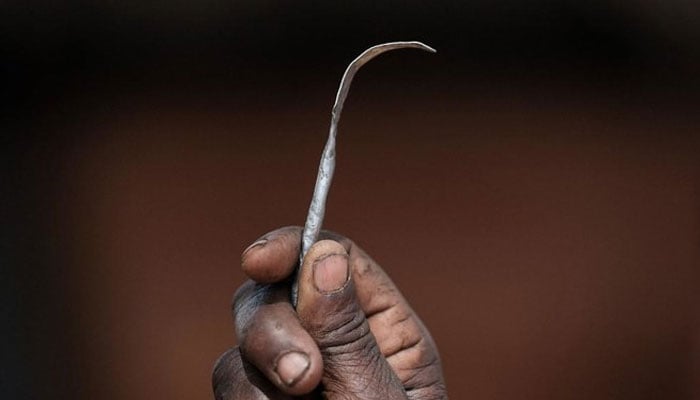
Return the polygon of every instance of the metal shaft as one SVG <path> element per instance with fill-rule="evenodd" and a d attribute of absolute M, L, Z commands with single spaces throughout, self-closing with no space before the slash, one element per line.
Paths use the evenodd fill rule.
<path fill-rule="evenodd" d="M 300 269 L 303 264 L 303 259 L 310 248 L 318 239 L 325 213 L 327 198 L 331 184 L 335 167 L 336 145 L 336 140 L 338 125 L 344 104 L 352 81 L 356 73 L 362 66 L 375 57 L 390 50 L 405 48 L 415 48 L 435 53 L 434 49 L 420 42 L 414 41 L 405 42 L 391 42 L 374 46 L 366 50 L 350 63 L 342 77 L 333 108 L 329 135 L 322 154 L 314 191 L 304 227 L 302 241 L 302 249 L 300 255 Z M 297 283 L 295 282 L 292 293 L 292 298 L 295 306 L 297 302 Z"/>

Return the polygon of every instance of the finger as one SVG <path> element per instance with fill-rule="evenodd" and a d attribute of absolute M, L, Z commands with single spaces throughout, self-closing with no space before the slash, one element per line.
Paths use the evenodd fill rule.
<path fill-rule="evenodd" d="M 321 238 L 335 241 L 341 244 L 348 254 L 348 259 L 355 283 L 358 299 L 363 309 L 370 320 L 388 316 L 388 311 L 395 311 L 399 308 L 409 315 L 400 315 L 400 319 L 416 317 L 407 302 L 391 279 L 381 267 L 363 250 L 351 240 L 339 234 L 329 231 L 322 231 Z"/>
<path fill-rule="evenodd" d="M 329 240 L 322 240 L 313 245 L 305 257 L 299 281 L 299 293 L 297 311 L 304 327 L 311 335 L 318 345 L 323 358 L 324 372 L 322 380 L 326 396 L 330 399 L 348 398 L 369 399 L 406 399 L 402 384 L 382 355 L 356 296 L 354 283 L 349 269 L 347 252 L 343 246 L 337 242 Z"/>
<path fill-rule="evenodd" d="M 242 253 L 241 262 L 243 271 L 253 280 L 260 283 L 270 283 L 282 281 L 291 275 L 298 263 L 301 241 L 301 227 L 290 226 L 278 229 L 264 235 L 249 246 Z"/>
<path fill-rule="evenodd" d="M 351 240 L 333 232 L 324 231 L 321 236 L 341 243 L 348 253 L 350 266 L 358 300 L 365 314 L 372 332 L 382 354 L 407 389 L 409 398 L 425 398 L 425 392 L 444 394 L 444 382 L 437 348 L 430 334 L 391 279 L 379 265 Z"/>
<path fill-rule="evenodd" d="M 253 366 L 242 358 L 238 348 L 233 348 L 222 355 L 217 362 L 214 369 L 212 379 L 212 383 L 214 394 L 216 400 L 233 400 L 237 399 L 256 400 L 291 400 L 292 397 L 281 392 L 273 385 Z"/>
<path fill-rule="evenodd" d="M 269 381 L 283 392 L 292 395 L 300 395 L 310 393 L 320 383 L 323 367 L 320 351 L 311 336 L 303 329 L 295 312 L 289 301 L 289 285 L 261 285 L 250 281 L 237 292 L 234 302 L 234 318 L 242 356 L 265 375 Z"/>

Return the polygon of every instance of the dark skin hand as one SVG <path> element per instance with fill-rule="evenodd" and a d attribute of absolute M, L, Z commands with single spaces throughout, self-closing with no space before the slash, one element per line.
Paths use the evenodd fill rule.
<path fill-rule="evenodd" d="M 287 227 L 268 233 L 245 250 L 242 256 L 242 268 L 251 279 L 240 287 L 234 298 L 233 311 L 239 345 L 221 356 L 214 369 L 213 386 L 216 400 L 249 399 L 254 400 L 309 399 L 354 400 L 391 399 L 431 400 L 447 398 L 438 352 L 430 334 L 387 275 L 367 254 L 350 240 L 334 233 L 324 232 L 305 257 L 299 283 L 298 303 L 295 311 L 289 300 L 292 275 L 299 259 L 301 227 Z"/>

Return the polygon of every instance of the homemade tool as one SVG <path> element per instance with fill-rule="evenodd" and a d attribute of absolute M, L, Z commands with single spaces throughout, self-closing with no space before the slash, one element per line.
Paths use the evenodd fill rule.
<path fill-rule="evenodd" d="M 325 213 L 326 201 L 332 180 L 335 167 L 336 141 L 337 129 L 344 103 L 352 81 L 357 71 L 365 64 L 375 57 L 390 50 L 406 48 L 419 49 L 435 53 L 435 49 L 417 41 L 401 41 L 381 44 L 371 47 L 363 52 L 349 64 L 342 77 L 333 108 L 329 135 L 322 154 L 313 195 L 307 216 L 303 232 L 302 245 L 300 256 L 299 268 L 303 267 L 303 259 L 310 248 L 318 239 Z M 292 289 L 292 302 L 296 306 L 297 302 L 299 270 Z"/>

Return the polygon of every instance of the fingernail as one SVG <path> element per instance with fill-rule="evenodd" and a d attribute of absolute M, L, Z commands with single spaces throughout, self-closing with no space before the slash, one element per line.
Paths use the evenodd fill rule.
<path fill-rule="evenodd" d="M 322 293 L 330 293 L 339 290 L 344 287 L 348 280 L 348 267 L 347 256 L 343 254 L 330 254 L 315 261 L 313 265 L 313 276 L 315 285 L 317 290 Z"/>
<path fill-rule="evenodd" d="M 260 239 L 250 245 L 243 251 L 242 255 L 242 259 L 245 259 L 246 256 L 252 249 L 257 248 L 264 246 L 267 242 L 267 240 L 265 239 Z"/>
<path fill-rule="evenodd" d="M 305 354 L 298 352 L 289 352 L 280 357 L 276 365 L 275 370 L 278 375 L 286 386 L 292 386 L 298 382 L 303 376 L 309 367 L 310 363 L 308 358 Z"/>

